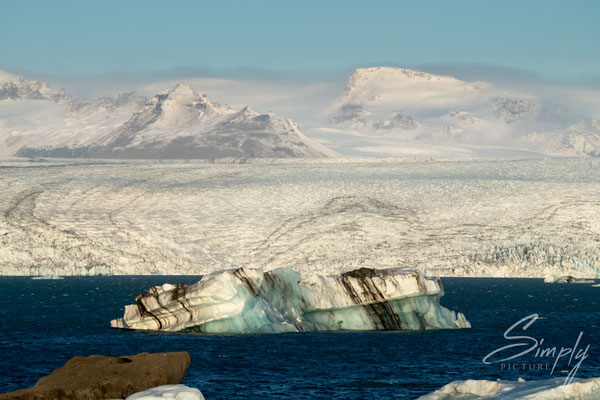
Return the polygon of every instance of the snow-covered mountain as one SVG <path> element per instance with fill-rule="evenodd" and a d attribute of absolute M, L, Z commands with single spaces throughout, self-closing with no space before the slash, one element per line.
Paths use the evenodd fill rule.
<path fill-rule="evenodd" d="M 407 69 L 388 67 L 357 68 L 347 80 L 343 92 L 333 105 L 335 109 L 347 104 L 355 104 L 368 108 L 369 112 L 384 111 L 392 105 L 401 105 L 409 111 L 420 110 L 424 107 L 431 109 L 445 109 L 454 105 L 458 106 L 468 101 L 475 101 L 489 85 L 483 82 L 466 82 L 447 76 L 434 75 Z"/>
<path fill-rule="evenodd" d="M 469 82 L 451 77 L 392 67 L 373 67 L 354 70 L 338 98 L 333 92 L 328 108 L 325 100 L 312 106 L 312 113 L 304 114 L 305 127 L 310 134 L 341 154 L 367 156 L 457 156 L 464 157 L 499 156 L 536 157 L 540 155 L 578 156 L 598 156 L 600 152 L 600 113 L 588 99 L 597 97 L 593 90 L 574 94 L 582 99 L 583 107 L 572 101 L 567 101 L 572 108 L 521 91 L 509 90 L 481 81 Z M 196 93 L 187 84 L 179 84 L 150 98 L 131 93 L 91 101 L 71 99 L 65 91 L 53 89 L 43 82 L 31 81 L 0 71 L 0 157 L 22 156 L 111 158 L 209 158 L 232 157 L 321 157 L 338 155 L 304 134 L 292 119 L 273 113 L 260 113 L 238 101 L 236 109 L 220 105 L 203 94 Z M 261 104 L 268 104 L 269 93 L 260 93 Z M 278 100 L 274 97 L 271 102 L 275 108 Z M 582 108 L 592 115 L 583 115 Z"/>
<path fill-rule="evenodd" d="M 598 156 L 600 152 L 600 122 L 574 113 L 565 106 L 545 103 L 528 94 L 507 91 L 484 82 L 465 82 L 452 77 L 435 75 L 405 69 L 388 67 L 358 68 L 348 79 L 342 92 L 329 109 L 329 123 L 336 129 L 367 137 L 380 152 L 376 138 L 382 139 L 385 147 L 419 146 L 425 148 L 432 145 L 465 146 L 491 146 L 524 150 L 555 155 L 582 156 Z"/>
<path fill-rule="evenodd" d="M 112 137 L 112 133 L 126 122 L 148 99 L 135 93 L 124 93 L 115 98 L 111 97 L 103 97 L 94 102 L 87 100 L 74 100 L 57 109 L 42 105 L 41 110 L 50 114 L 54 113 L 55 118 L 45 123 L 40 123 L 22 127 L 16 124 L 20 129 L 10 130 L 4 141 L 4 156 L 10 156 L 29 148 L 33 152 L 47 152 L 49 156 L 62 157 L 86 157 L 85 149 L 90 145 L 108 140 Z M 26 108 L 31 108 L 31 102 L 28 103 Z M 22 104 L 13 104 L 17 106 Z"/>
<path fill-rule="evenodd" d="M 104 158 L 204 158 L 227 157 L 322 157 L 336 155 L 323 146 L 305 136 L 293 120 L 272 113 L 262 114 L 246 106 L 240 112 L 213 102 L 204 95 L 195 93 L 190 86 L 181 83 L 168 90 L 157 95 L 147 103 L 121 127 L 115 131 L 109 140 L 89 148 L 89 156 Z"/>
<path fill-rule="evenodd" d="M 5 94 L 0 105 L 0 156 L 112 158 L 171 158 L 270 157 L 327 157 L 338 155 L 303 134 L 297 123 L 288 118 L 271 113 L 262 114 L 247 106 L 238 111 L 211 101 L 206 95 L 195 93 L 189 85 L 181 83 L 155 96 L 149 100 L 134 93 L 121 94 L 117 98 L 105 97 L 93 102 L 86 100 L 72 100 L 64 92 L 51 90 L 47 84 L 19 78 L 3 84 Z"/>
<path fill-rule="evenodd" d="M 13 78 L 10 74 L 1 73 L 0 76 L 0 101 L 8 99 L 15 100 L 50 100 L 56 102 L 70 101 L 70 97 L 65 93 L 64 89 L 59 90 L 55 90 L 49 87 L 47 83 L 43 82 L 26 80 L 22 77 L 18 77 L 2 83 L 2 79 Z"/>

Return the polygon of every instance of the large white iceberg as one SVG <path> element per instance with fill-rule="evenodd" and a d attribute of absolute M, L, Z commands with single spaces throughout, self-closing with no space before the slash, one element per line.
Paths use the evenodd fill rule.
<path fill-rule="evenodd" d="M 600 378 L 594 378 L 585 380 L 577 379 L 566 385 L 564 376 L 552 379 L 537 381 L 500 381 L 474 380 L 456 381 L 448 384 L 436 391 L 421 397 L 417 400 L 481 399 L 480 398 L 499 400 L 534 400 L 538 399 L 551 400 L 576 399 L 583 400 L 595 400 L 600 399 Z"/>
<path fill-rule="evenodd" d="M 198 283 L 188 286 L 183 284 L 155 286 L 136 297 L 136 304 L 126 306 L 124 316 L 111 322 L 111 327 L 138 330 L 185 331 L 215 333 L 290 332 L 356 330 L 412 330 L 466 328 L 471 327 L 463 314 L 451 311 L 438 304 L 443 292 L 441 280 L 425 278 L 420 272 L 404 268 L 378 269 L 363 268 L 337 275 L 303 277 L 291 268 L 281 268 L 265 272 L 257 269 L 241 268 L 233 270 L 220 271 L 204 276 Z"/>

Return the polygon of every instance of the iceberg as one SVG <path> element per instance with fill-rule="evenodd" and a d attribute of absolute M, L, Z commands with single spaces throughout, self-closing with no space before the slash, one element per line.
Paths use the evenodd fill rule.
<path fill-rule="evenodd" d="M 451 311 L 440 305 L 439 300 L 444 293 L 440 278 L 425 278 L 420 272 L 406 268 L 375 269 L 363 268 L 335 275 L 313 275 L 305 277 L 293 269 L 285 267 L 265 272 L 258 269 L 244 268 L 220 271 L 202 277 L 199 282 L 188 286 L 184 284 L 155 286 L 136 297 L 136 304 L 126 305 L 123 317 L 111 321 L 111 328 L 158 331 L 178 331 L 212 333 L 265 333 L 325 331 L 416 330 L 470 328 L 470 324 L 463 314 Z"/>
<path fill-rule="evenodd" d="M 590 279 L 580 278 L 568 275 L 569 276 L 546 276 L 544 279 L 544 283 L 595 283 L 595 281 Z"/>
<path fill-rule="evenodd" d="M 59 280 L 63 279 L 63 277 L 58 275 L 45 275 L 41 276 L 34 276 L 30 279 L 35 280 Z"/>
<path fill-rule="evenodd" d="M 173 385 L 165 385 L 156 387 L 130 395 L 125 400 L 201 400 L 205 399 L 201 392 L 197 389 L 180 384 Z"/>
<path fill-rule="evenodd" d="M 551 379 L 536 381 L 525 381 L 521 379 L 517 381 L 500 381 L 474 380 L 456 381 L 448 384 L 436 391 L 421 397 L 417 400 L 481 399 L 515 400 L 526 399 L 530 400 L 541 399 L 547 400 L 580 399 L 587 399 L 594 400 L 600 398 L 600 378 L 583 379 L 575 379 L 565 386 L 565 377 L 559 377 Z"/>

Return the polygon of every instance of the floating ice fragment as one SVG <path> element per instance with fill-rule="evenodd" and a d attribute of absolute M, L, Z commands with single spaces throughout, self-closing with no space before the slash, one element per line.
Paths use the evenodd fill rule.
<path fill-rule="evenodd" d="M 451 382 L 440 389 L 419 398 L 418 400 L 476 399 L 483 398 L 491 400 L 531 400 L 542 399 L 546 400 L 583 399 L 594 400 L 600 398 L 600 378 L 594 378 L 585 380 L 575 379 L 569 384 L 565 386 L 565 377 L 560 377 L 547 380 L 535 381 L 525 381 L 520 378 L 517 382 L 511 381 L 468 380 Z"/>
<path fill-rule="evenodd" d="M 163 385 L 130 395 L 125 400 L 204 400 L 202 393 L 197 389 L 188 387 L 181 384 L 174 385 Z"/>
<path fill-rule="evenodd" d="M 136 297 L 136 304 L 126 306 L 124 316 L 111 322 L 112 328 L 165 331 L 184 331 L 213 333 L 290 332 L 352 330 L 412 330 L 469 328 L 470 324 L 463 315 L 442 307 L 439 302 L 443 289 L 440 279 L 426 279 L 420 272 L 404 268 L 378 269 L 363 268 L 336 275 L 314 275 L 303 278 L 299 273 L 290 268 L 281 268 L 266 272 L 255 269 L 241 268 L 233 270 L 220 271 L 204 276 L 198 283 L 188 286 L 183 284 L 155 286 Z"/>

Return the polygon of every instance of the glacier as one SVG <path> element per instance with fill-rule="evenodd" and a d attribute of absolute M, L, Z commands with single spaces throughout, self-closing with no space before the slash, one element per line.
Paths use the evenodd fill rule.
<path fill-rule="evenodd" d="M 463 314 L 451 311 L 438 304 L 444 288 L 439 279 L 427 279 L 420 272 L 405 268 L 375 269 L 363 268 L 336 275 L 312 275 L 305 277 L 290 268 L 285 267 L 265 272 L 258 269 L 244 268 L 220 271 L 204 276 L 198 283 L 188 286 L 183 284 L 155 286 L 136 297 L 136 304 L 126 306 L 123 318 L 111 320 L 111 328 L 159 331 L 177 331 L 211 333 L 270 333 L 326 331 L 415 330 L 469 328 L 470 324 Z"/>
<path fill-rule="evenodd" d="M 552 379 L 536 381 L 527 381 L 520 379 L 516 381 L 509 381 L 469 380 L 452 382 L 437 390 L 427 395 L 419 397 L 418 400 L 441 400 L 464 399 L 531 400 L 562 400 L 566 399 L 595 400 L 600 398 L 600 378 L 582 379 L 575 379 L 566 386 L 564 376 Z"/>
<path fill-rule="evenodd" d="M 335 274 L 362 267 L 374 268 L 409 265 L 429 276 L 516 277 L 573 276 L 577 278 L 600 278 L 600 159 L 494 160 L 456 160 L 327 158 L 323 159 L 258 159 L 206 161 L 175 161 L 37 160 L 13 159 L 0 162 L 0 275 L 204 275 L 233 266 L 270 269 L 286 265 L 304 274 Z"/>

